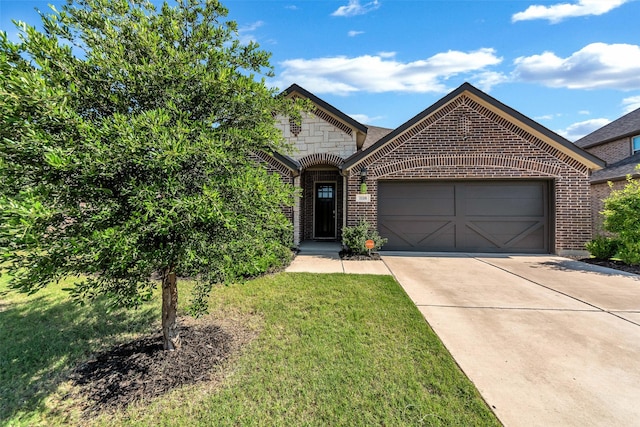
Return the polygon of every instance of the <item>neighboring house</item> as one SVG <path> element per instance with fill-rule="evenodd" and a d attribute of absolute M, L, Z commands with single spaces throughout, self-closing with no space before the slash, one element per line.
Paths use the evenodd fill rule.
<path fill-rule="evenodd" d="M 395 130 L 371 127 L 361 124 L 297 85 L 293 85 L 284 92 L 286 96 L 307 98 L 316 106 L 315 112 L 304 116 L 300 125 L 281 116 L 280 124 L 283 134 L 298 150 L 290 155 L 259 156 L 270 169 L 301 190 L 301 197 L 288 213 L 294 225 L 294 242 L 313 239 L 339 240 L 343 226 L 355 225 L 361 219 L 366 219 L 388 240 L 384 250 L 545 253 L 568 254 L 584 250 L 584 243 L 591 238 L 591 219 L 589 181 L 590 172 L 602 168 L 605 162 L 466 83 Z M 366 183 L 366 194 L 361 194 L 361 182 Z"/>
<path fill-rule="evenodd" d="M 637 109 L 595 131 L 588 135 L 576 141 L 575 145 L 606 161 L 606 167 L 593 173 L 590 180 L 591 186 L 592 224 L 594 235 L 602 234 L 602 223 L 603 219 L 601 212 L 604 206 L 603 200 L 609 195 L 612 189 L 622 189 L 626 183 L 627 176 L 640 177 L 636 167 L 640 162 L 640 109 Z"/>

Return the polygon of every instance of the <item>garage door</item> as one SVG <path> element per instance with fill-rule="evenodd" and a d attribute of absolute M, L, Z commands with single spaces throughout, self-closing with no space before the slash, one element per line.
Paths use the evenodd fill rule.
<path fill-rule="evenodd" d="M 498 252 L 549 253 L 550 242 L 549 213 L 549 183 L 545 181 L 512 181 L 428 182 L 422 181 L 400 182 L 380 181 L 378 185 L 378 214 L 379 234 L 389 239 L 383 250 L 445 251 L 462 252 Z"/>

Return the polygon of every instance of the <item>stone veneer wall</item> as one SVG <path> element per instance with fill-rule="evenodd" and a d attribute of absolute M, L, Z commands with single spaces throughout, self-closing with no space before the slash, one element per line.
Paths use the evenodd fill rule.
<path fill-rule="evenodd" d="M 305 114 L 300 126 L 294 126 L 293 133 L 291 124 L 288 118 L 280 117 L 278 121 L 278 126 L 282 132 L 285 139 L 294 145 L 296 150 L 291 156 L 293 159 L 298 160 L 304 157 L 320 153 L 332 154 L 344 159 L 355 153 L 357 149 L 355 132 L 329 117 L 320 117 L 316 114 Z M 334 125 L 326 120 L 328 120 L 335 121 Z"/>
<path fill-rule="evenodd" d="M 377 227 L 377 180 L 429 179 L 433 180 L 478 179 L 552 179 L 552 228 L 555 235 L 555 252 L 561 254 L 584 250 L 584 245 L 591 237 L 591 204 L 588 170 L 585 166 L 466 97 L 461 97 L 416 125 L 411 130 L 369 157 L 364 163 L 355 167 L 348 179 L 348 225 L 355 225 L 360 218 L 364 218 Z M 363 165 L 368 168 L 368 191 L 372 197 L 370 203 L 355 203 L 355 196 L 358 191 L 360 178 L 354 169 L 360 170 Z"/>

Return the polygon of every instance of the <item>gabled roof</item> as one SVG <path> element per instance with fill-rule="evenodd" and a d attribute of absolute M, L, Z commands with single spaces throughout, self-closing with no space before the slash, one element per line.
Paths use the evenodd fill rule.
<path fill-rule="evenodd" d="M 465 95 L 485 106 L 503 118 L 543 140 L 554 147 L 592 169 L 600 169 L 605 166 L 604 161 L 576 146 L 566 139 L 481 91 L 468 83 L 464 84 L 387 135 L 365 150 L 357 153 L 346 160 L 343 166 L 343 170 L 348 170 L 353 168 L 386 145 L 397 139 L 427 118 L 459 97 Z"/>
<path fill-rule="evenodd" d="M 368 131 L 366 138 L 362 147 L 363 151 L 367 149 L 381 139 L 386 136 L 394 130 L 392 129 L 367 125 Z"/>
<path fill-rule="evenodd" d="M 640 162 L 640 151 L 632 156 L 626 158 L 620 161 L 610 165 L 606 168 L 593 173 L 590 179 L 591 184 L 603 183 L 609 181 L 618 181 L 626 179 L 627 175 L 631 175 L 633 177 L 640 177 L 640 172 L 635 168 Z"/>
<path fill-rule="evenodd" d="M 588 148 L 618 139 L 630 136 L 640 135 L 640 108 L 639 108 L 604 126 L 576 141 L 575 140 L 575 145 L 582 148 Z"/>
<path fill-rule="evenodd" d="M 273 157 L 293 172 L 294 172 L 294 176 L 298 174 L 300 170 L 300 164 L 296 161 L 289 157 L 290 156 L 283 155 L 277 152 L 273 152 Z"/>
<path fill-rule="evenodd" d="M 326 102 L 303 88 L 296 84 L 292 84 L 291 86 L 282 92 L 282 96 L 291 96 L 296 93 L 301 96 L 308 99 L 319 108 L 341 122 L 349 128 L 354 130 L 356 133 L 356 141 L 359 150 L 362 146 L 367 136 L 368 127 L 360 123 L 354 119 Z"/>

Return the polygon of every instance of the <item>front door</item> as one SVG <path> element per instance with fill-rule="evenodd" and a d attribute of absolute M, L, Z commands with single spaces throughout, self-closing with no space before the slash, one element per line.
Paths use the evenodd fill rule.
<path fill-rule="evenodd" d="M 314 238 L 327 238 L 336 239 L 336 183 L 315 183 L 315 198 L 314 221 Z"/>

